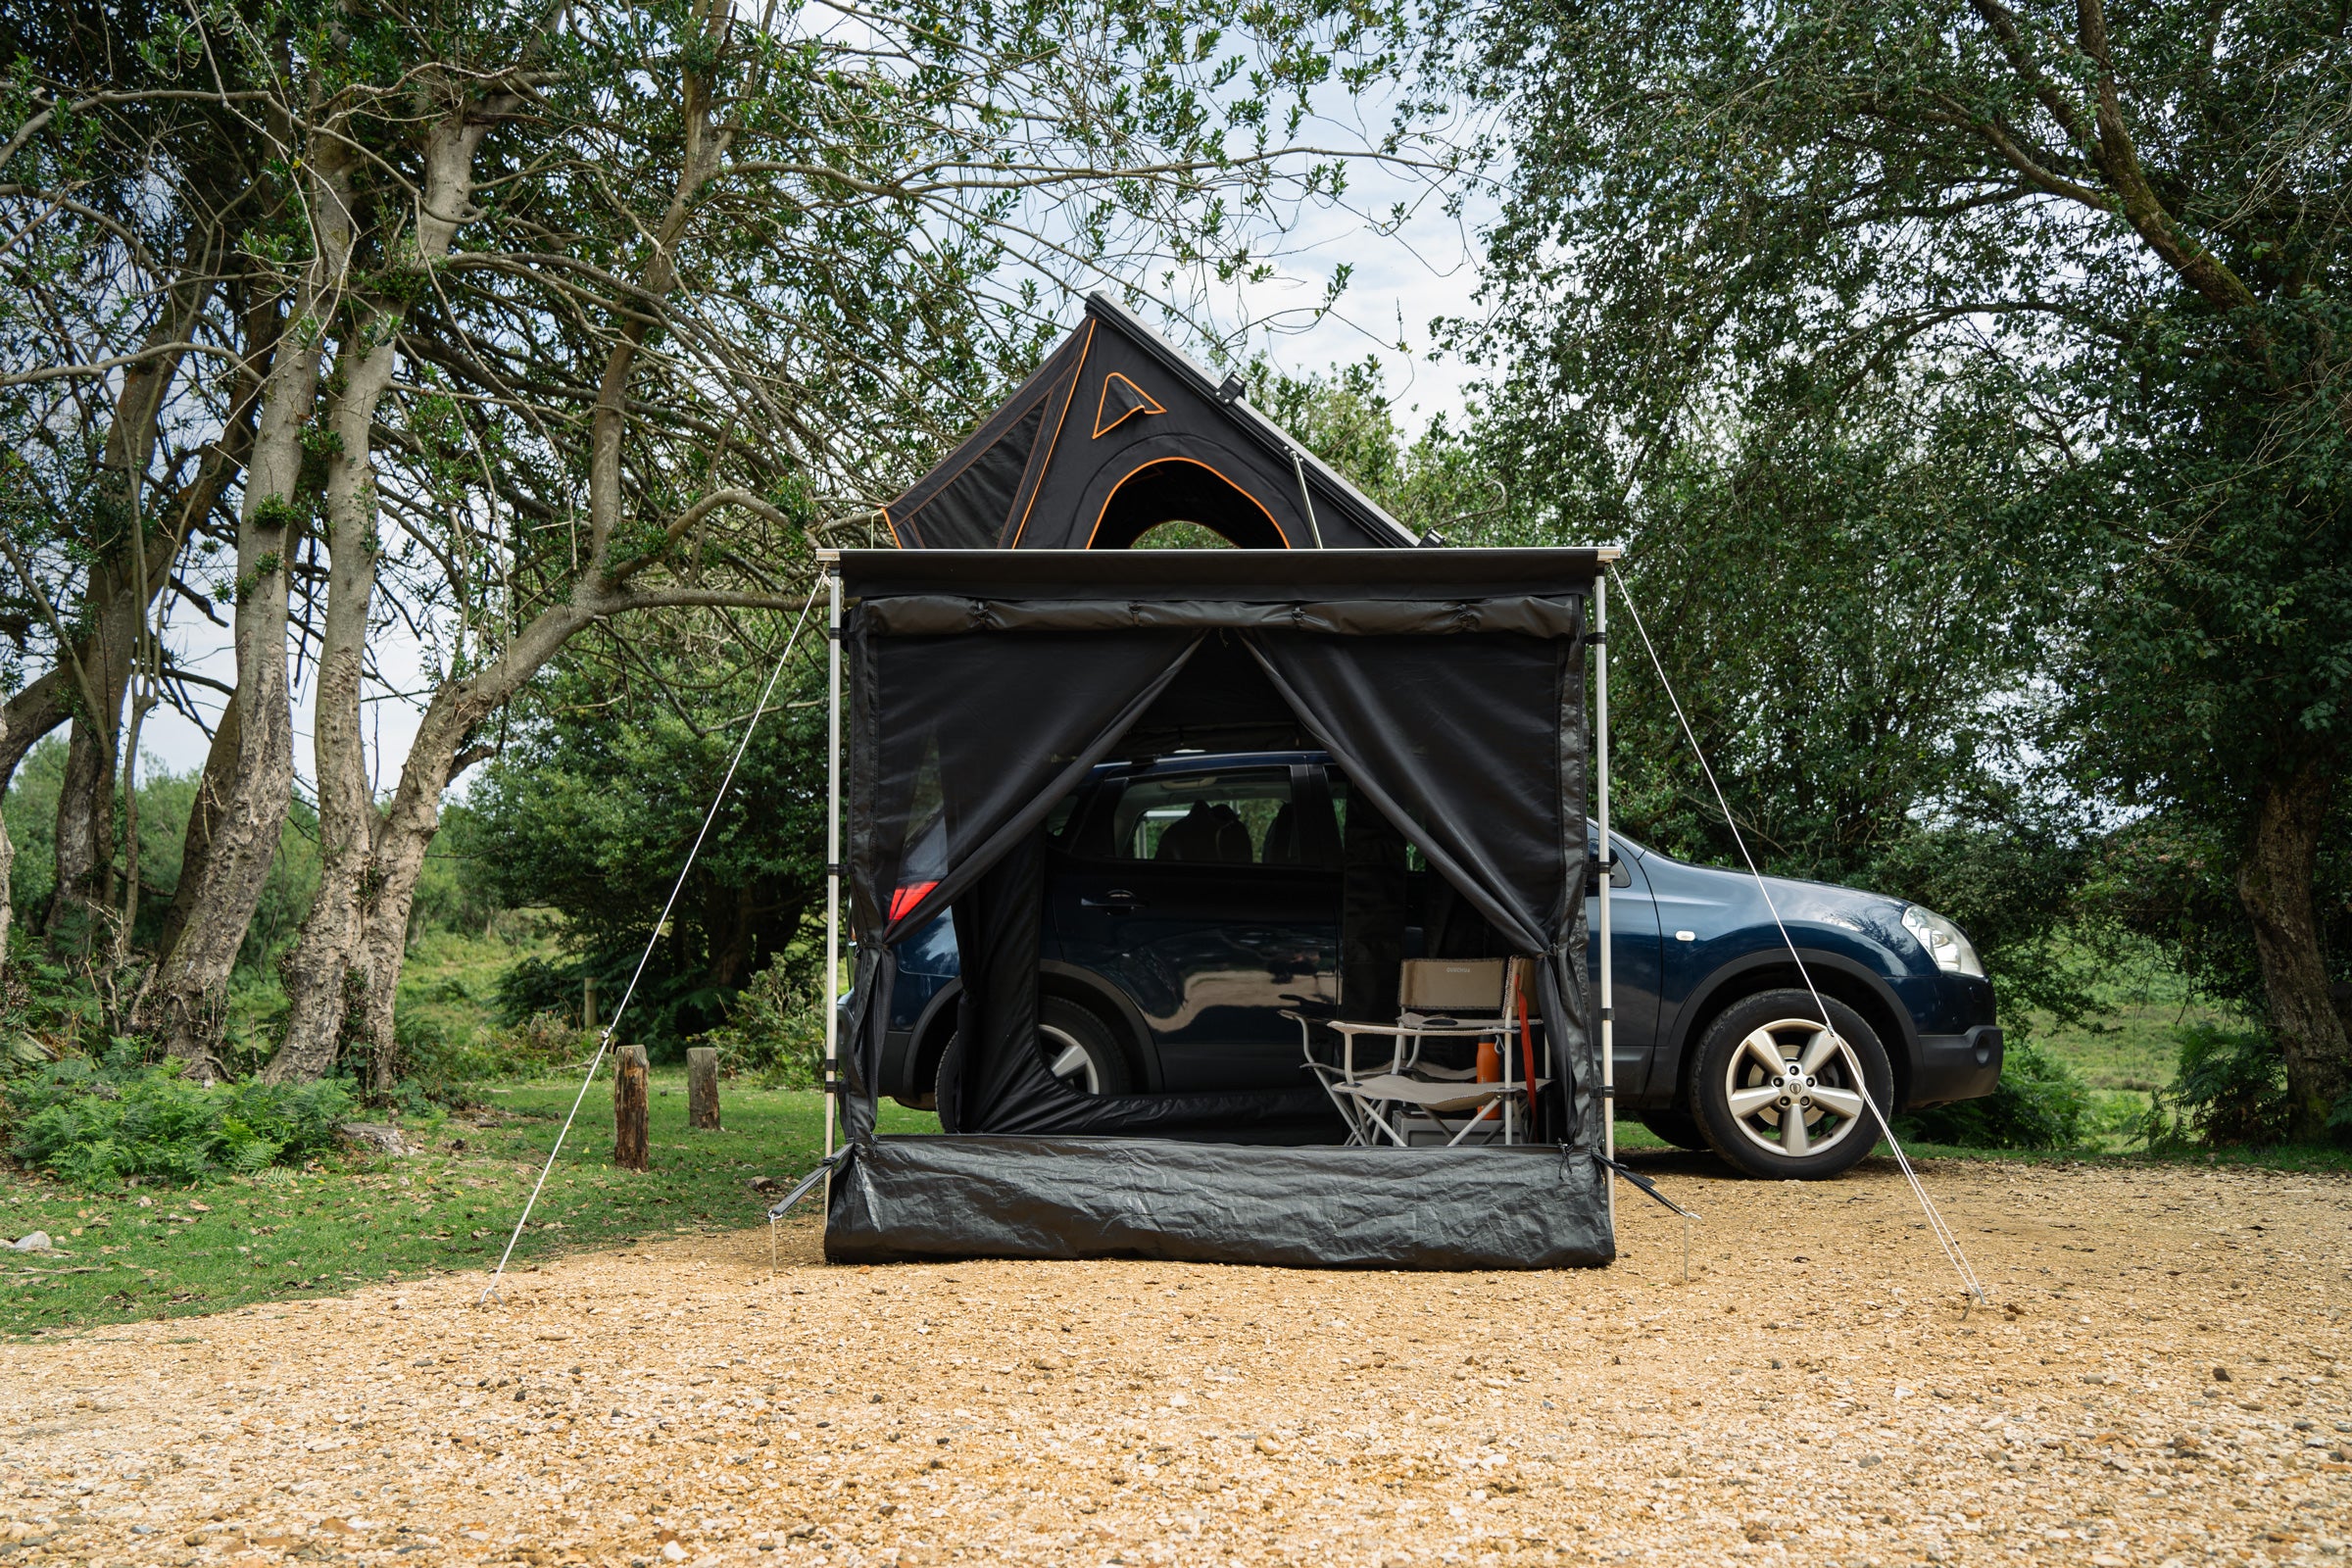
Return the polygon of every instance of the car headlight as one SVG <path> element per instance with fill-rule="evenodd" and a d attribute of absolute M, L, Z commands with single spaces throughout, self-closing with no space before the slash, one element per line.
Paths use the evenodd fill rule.
<path fill-rule="evenodd" d="M 1902 916 L 1902 924 L 1915 936 L 1939 969 L 1982 978 L 1985 972 L 1973 945 L 1956 924 L 1941 916 L 1916 906 L 1908 906 Z"/>

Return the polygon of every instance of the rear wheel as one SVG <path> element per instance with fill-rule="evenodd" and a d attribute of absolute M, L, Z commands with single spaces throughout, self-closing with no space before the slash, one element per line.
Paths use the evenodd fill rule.
<path fill-rule="evenodd" d="M 1862 1091 L 1890 1114 L 1893 1083 L 1886 1054 L 1875 1031 L 1853 1008 L 1826 998 L 1828 1026 L 1812 994 L 1799 990 L 1777 990 L 1745 999 L 1730 1007 L 1708 1027 L 1693 1063 L 1690 1098 L 1698 1128 L 1716 1153 L 1750 1176 L 1786 1179 L 1820 1179 L 1844 1172 L 1868 1153 L 1882 1134 Z"/>
<path fill-rule="evenodd" d="M 1133 1085 L 1125 1055 L 1109 1028 L 1088 1007 L 1062 998 L 1050 996 L 1041 1000 L 1038 1040 L 1041 1056 L 1049 1074 L 1079 1094 L 1090 1096 L 1126 1094 Z M 960 1132 L 960 1097 L 965 1054 L 961 1033 L 952 1038 L 941 1055 L 936 1084 L 936 1102 L 943 1132 Z"/>

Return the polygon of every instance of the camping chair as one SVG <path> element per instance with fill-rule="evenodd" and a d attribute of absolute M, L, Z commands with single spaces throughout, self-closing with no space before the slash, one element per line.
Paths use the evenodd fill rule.
<path fill-rule="evenodd" d="M 1409 1148 L 1416 1134 L 1444 1136 L 1447 1147 L 1458 1147 L 1479 1131 L 1499 1132 L 1501 1144 L 1514 1144 L 1522 1138 L 1520 1101 L 1546 1086 L 1549 1079 L 1522 1079 L 1513 1006 L 1519 990 L 1520 959 L 1406 960 L 1400 982 L 1398 1022 L 1389 1025 L 1327 1019 L 1311 1021 L 1298 1010 L 1285 1013 L 1300 1023 L 1305 1060 L 1349 1126 L 1348 1145 L 1363 1146 L 1384 1142 Z M 1446 1068 L 1422 1060 L 1428 1041 L 1495 1039 L 1503 1069 L 1498 1081 L 1478 1082 L 1475 1069 Z M 1386 1038 L 1392 1047 L 1387 1070 L 1366 1073 L 1356 1063 L 1356 1038 L 1365 1035 Z M 1341 1037 L 1339 1061 L 1324 1061 L 1315 1054 L 1311 1024 L 1318 1021 Z"/>

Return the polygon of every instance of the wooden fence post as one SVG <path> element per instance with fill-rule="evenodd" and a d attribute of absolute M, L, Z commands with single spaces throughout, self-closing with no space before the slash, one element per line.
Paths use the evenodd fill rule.
<path fill-rule="evenodd" d="M 614 1096 L 615 1136 L 613 1156 L 616 1166 L 641 1172 L 649 1169 L 648 1112 L 649 1079 L 647 1054 L 641 1045 L 625 1045 L 617 1052 Z"/>
<path fill-rule="evenodd" d="M 689 1126 L 695 1129 L 716 1131 L 721 1129 L 718 1082 L 718 1054 L 715 1048 L 698 1047 L 687 1051 L 689 1104 Z"/>

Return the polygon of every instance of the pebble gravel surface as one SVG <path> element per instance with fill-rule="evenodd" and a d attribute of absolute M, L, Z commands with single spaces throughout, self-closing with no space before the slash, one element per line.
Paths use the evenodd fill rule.
<path fill-rule="evenodd" d="M 1217 1565 L 1646 1563 L 2141 1565 L 2336 1562 L 2352 1551 L 2352 1180 L 2234 1169 L 1934 1162 L 1923 1168 L 1993 1300 L 1969 1311 L 1898 1174 L 1876 1162 L 1827 1185 L 1733 1182 L 1696 1159 L 1650 1155 L 1648 1168 L 1702 1216 L 1687 1225 L 1621 1189 L 1619 1263 L 1605 1270 L 1536 1274 L 1328 1273 L 1133 1262 L 827 1268 L 812 1225 L 758 1228 L 571 1257 L 510 1278 L 487 1309 L 478 1273 L 371 1288 L 349 1297 L 0 1346 L 0 1564 L 599 1563 Z"/>

